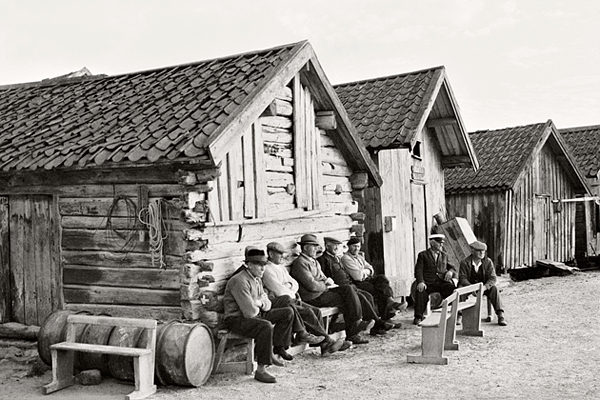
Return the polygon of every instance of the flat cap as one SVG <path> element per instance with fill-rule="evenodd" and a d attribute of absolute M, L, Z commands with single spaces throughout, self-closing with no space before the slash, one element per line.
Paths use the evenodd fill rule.
<path fill-rule="evenodd" d="M 267 251 L 272 250 L 270 251 L 275 251 L 282 254 L 286 253 L 286 251 L 283 245 L 277 242 L 272 242 L 268 244 L 267 245 Z"/>
<path fill-rule="evenodd" d="M 480 251 L 484 251 L 487 250 L 487 246 L 485 243 L 478 241 L 476 241 L 472 243 L 471 242 L 470 246 L 472 249 Z"/>
<path fill-rule="evenodd" d="M 331 237 L 324 237 L 324 242 L 326 243 L 341 244 L 343 243 L 339 240 L 335 238 Z"/>

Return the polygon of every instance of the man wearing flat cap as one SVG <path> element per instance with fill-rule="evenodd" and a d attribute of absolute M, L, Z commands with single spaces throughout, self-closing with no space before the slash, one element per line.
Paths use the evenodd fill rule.
<path fill-rule="evenodd" d="M 358 294 L 353 286 L 339 286 L 335 284 L 332 278 L 325 276 L 319 263 L 315 258 L 320 244 L 315 235 L 311 234 L 305 234 L 298 243 L 301 248 L 301 253 L 294 261 L 291 268 L 291 276 L 298 281 L 300 297 L 306 302 L 317 307 L 338 307 L 344 315 L 345 328 L 348 340 L 356 344 L 367 343 L 360 337 L 359 333 L 366 330 L 371 330 L 375 324 L 375 320 L 363 320 L 363 312 Z"/>
<path fill-rule="evenodd" d="M 246 251 L 245 263 L 227 282 L 224 295 L 224 324 L 230 330 L 241 335 L 255 339 L 255 344 L 258 367 L 254 377 L 258 381 L 266 383 L 276 383 L 276 378 L 268 372 L 266 368 L 271 365 L 283 366 L 283 362 L 273 353 L 273 349 L 280 348 L 284 349 L 290 345 L 293 326 L 294 312 L 290 307 L 271 309 L 272 304 L 263 288 L 261 279 L 264 273 L 267 258 L 263 250 L 256 248 L 248 247 Z"/>
<path fill-rule="evenodd" d="M 430 247 L 426 250 L 419 253 L 417 259 L 415 270 L 416 285 L 413 324 L 418 325 L 423 321 L 423 316 L 429 300 L 429 295 L 435 296 L 439 299 L 444 299 L 453 293 L 455 286 L 453 279 L 458 279 L 458 268 L 449 264 L 447 254 L 442 250 L 445 237 L 443 234 L 430 234 L 429 239 Z M 434 309 L 436 304 L 431 304 Z"/>
<path fill-rule="evenodd" d="M 352 236 L 347 243 L 348 250 L 340 259 L 341 265 L 347 273 L 355 286 L 360 289 L 366 291 L 372 295 L 377 305 L 379 314 L 383 320 L 388 320 L 397 314 L 395 313 L 406 308 L 406 302 L 400 303 L 394 300 L 393 290 L 387 277 L 382 274 L 376 274 L 372 265 L 367 262 L 360 251 L 362 242 L 360 237 Z"/>
<path fill-rule="evenodd" d="M 476 241 L 470 244 L 472 254 L 464 259 L 460 262 L 459 286 L 466 286 L 480 282 L 484 284 L 484 295 L 488 297 L 498 317 L 498 325 L 503 326 L 507 326 L 502 303 L 499 292 L 496 286 L 497 279 L 494 265 L 491 259 L 486 256 L 487 245 L 479 241 Z"/>
<path fill-rule="evenodd" d="M 328 335 L 321 322 L 323 318 L 320 309 L 302 301 L 298 293 L 299 284 L 289 273 L 283 262 L 286 251 L 283 245 L 277 242 L 272 242 L 267 245 L 268 262 L 262 280 L 274 308 L 281 306 L 290 306 L 297 315 L 294 322 L 294 330 L 297 343 L 320 344 L 321 354 L 324 358 L 341 349 L 344 344 L 344 339 L 335 340 Z M 285 354 L 280 354 L 284 359 L 288 359 Z"/>

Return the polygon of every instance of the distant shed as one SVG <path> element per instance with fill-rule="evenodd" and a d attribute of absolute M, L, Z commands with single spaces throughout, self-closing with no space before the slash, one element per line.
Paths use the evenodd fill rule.
<path fill-rule="evenodd" d="M 575 165 L 566 145 L 551 120 L 544 123 L 494 130 L 477 131 L 470 134 L 471 140 L 480 160 L 480 168 L 477 172 L 464 168 L 446 170 L 446 203 L 449 217 L 463 217 L 468 220 L 477 238 L 488 244 L 488 255 L 495 263 L 498 271 L 525 266 L 534 266 L 537 259 L 549 259 L 562 262 L 572 260 L 575 255 L 575 203 L 561 201 L 590 193 L 582 175 Z"/>
<path fill-rule="evenodd" d="M 600 256 L 600 202 L 596 199 L 600 198 L 600 125 L 568 128 L 559 130 L 569 149 L 578 167 L 585 179 L 595 200 L 578 201 L 576 205 L 577 209 L 576 213 L 577 217 L 576 256 L 579 259 L 596 256 Z"/>
<path fill-rule="evenodd" d="M 384 182 L 381 187 L 372 186 L 366 190 L 363 211 L 366 215 L 365 250 L 367 257 L 380 273 L 384 272 L 390 279 L 397 295 L 408 296 L 414 276 L 414 270 L 417 254 L 428 247 L 427 237 L 436 224 L 435 214 L 446 214 L 443 169 L 459 166 L 477 170 L 478 163 L 444 67 L 435 68 L 337 85 L 335 88 L 373 160 L 377 165 Z"/>
<path fill-rule="evenodd" d="M 244 246 L 280 241 L 293 250 L 299 237 L 306 232 L 346 239 L 363 225 L 355 219 L 362 190 L 367 184 L 381 185 L 381 179 L 307 41 L 294 44 L 200 62 L 114 76 L 90 76 L 0 87 L 0 313 L 0 321 L 38 325 L 53 311 L 65 308 L 125 316 L 201 320 L 214 328 L 218 323 L 215 300 L 223 291 L 226 279 L 242 263 Z"/>

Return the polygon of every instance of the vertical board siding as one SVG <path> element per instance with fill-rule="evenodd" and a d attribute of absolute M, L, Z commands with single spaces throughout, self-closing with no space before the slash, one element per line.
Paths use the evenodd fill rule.
<path fill-rule="evenodd" d="M 11 293 L 12 295 L 10 275 L 11 277 L 10 250 L 10 245 L 9 226 L 10 222 L 9 209 L 9 197 L 0 196 L 0 323 L 10 322 L 11 316 Z"/>

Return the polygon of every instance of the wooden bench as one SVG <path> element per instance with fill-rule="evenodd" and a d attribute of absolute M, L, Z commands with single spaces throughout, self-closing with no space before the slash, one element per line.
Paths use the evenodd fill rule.
<path fill-rule="evenodd" d="M 215 356 L 213 369 L 213 373 L 238 372 L 247 374 L 251 374 L 255 371 L 257 364 L 254 360 L 254 339 L 243 336 L 225 329 L 220 329 L 218 333 L 219 344 Z M 246 348 L 246 361 L 223 362 L 223 356 L 229 339 L 242 339 L 247 341 Z M 337 307 L 322 307 L 320 310 L 322 314 L 325 331 L 329 332 L 330 325 L 333 317 L 340 313 Z M 292 355 L 299 354 L 308 348 L 306 342 L 292 347 L 287 351 Z M 332 338 L 337 339 L 345 335 L 345 331 L 339 331 L 330 335 Z"/>
<path fill-rule="evenodd" d="M 456 340 L 456 323 L 459 311 L 463 311 L 463 335 L 483 336 L 483 332 L 480 328 L 480 321 L 483 284 L 478 283 L 467 287 L 458 288 L 442 302 L 441 309 L 433 311 L 420 325 L 422 329 L 422 354 L 418 356 L 408 355 L 407 362 L 412 363 L 437 364 L 444 365 L 448 364 L 448 359 L 444 355 L 444 350 L 458 350 L 459 344 Z M 465 296 L 475 292 L 476 298 L 467 298 L 461 302 L 461 295 Z"/>
<path fill-rule="evenodd" d="M 134 361 L 135 390 L 126 396 L 125 400 L 142 399 L 156 393 L 156 385 L 154 385 L 154 373 L 157 320 L 124 318 L 117 318 L 101 316 L 77 315 L 69 315 L 67 319 L 67 333 L 65 342 L 58 343 L 50 346 L 52 359 L 52 382 L 44 386 L 43 394 L 49 394 L 70 386 L 74 383 L 73 371 L 74 357 L 75 352 L 83 352 L 133 357 Z M 80 343 L 75 342 L 76 324 L 84 324 L 127 327 L 144 328 L 147 336 L 146 348 L 136 348 Z"/>
<path fill-rule="evenodd" d="M 458 308 L 450 306 L 458 300 L 458 294 L 455 292 L 442 301 L 440 312 L 433 312 L 420 324 L 422 331 L 421 355 L 407 355 L 407 363 L 431 364 L 448 365 L 448 359 L 444 355 L 444 350 L 454 349 L 456 344 L 454 340 L 456 321 Z"/>

